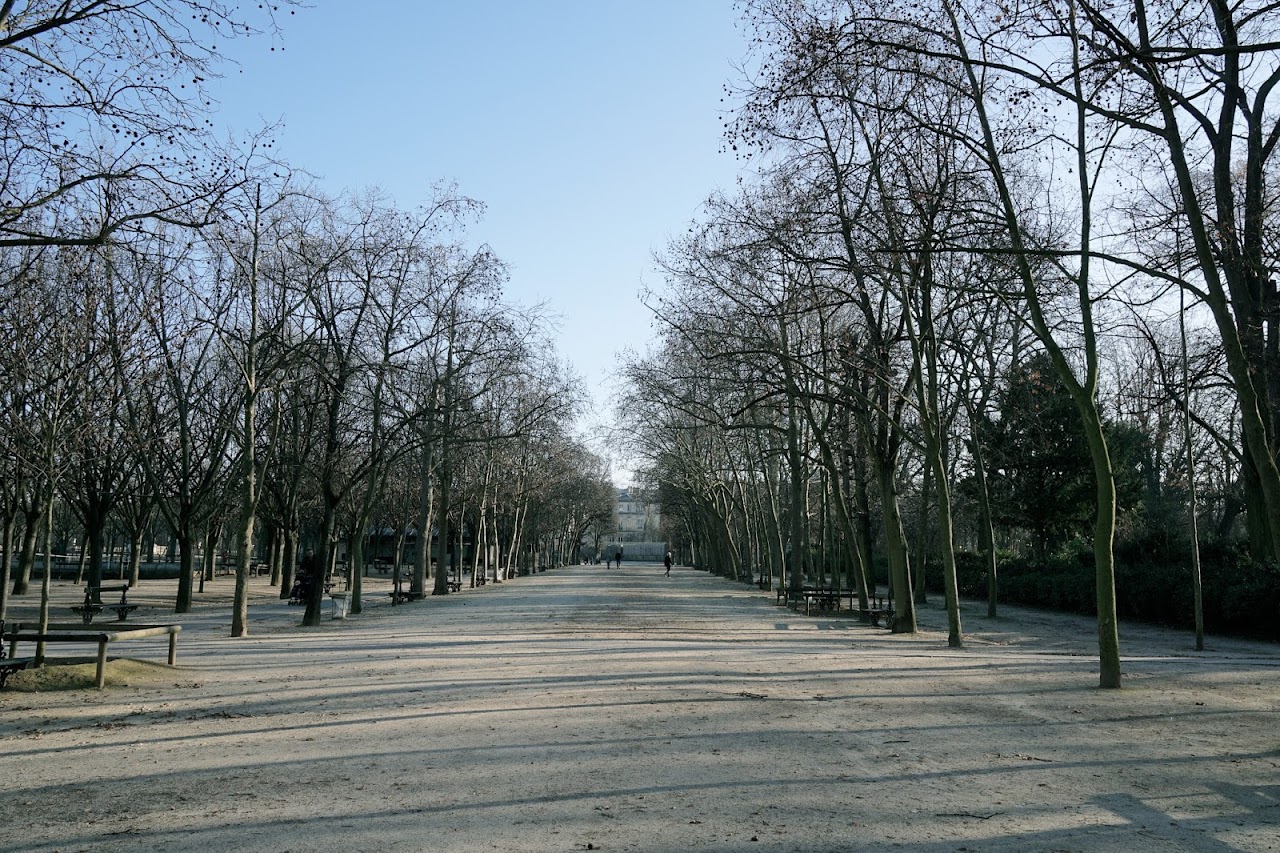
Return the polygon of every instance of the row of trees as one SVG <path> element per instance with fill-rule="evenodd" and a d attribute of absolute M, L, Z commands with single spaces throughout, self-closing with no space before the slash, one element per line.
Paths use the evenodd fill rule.
<path fill-rule="evenodd" d="M 1280 131 L 1268 100 L 1280 75 L 1273 8 L 1229 3 L 1100 5 L 1084 0 L 1008 4 L 975 0 L 885 4 L 848 0 L 756 0 L 745 5 L 758 69 L 732 95 L 729 146 L 761 165 L 737 193 L 710 198 L 704 216 L 662 256 L 671 286 L 650 298 L 665 329 L 657 353 L 627 365 L 632 395 L 660 405 L 661 415 L 632 425 L 633 446 L 662 490 L 664 518 L 678 520 L 699 562 L 732 575 L 831 579 L 856 590 L 865 608 L 882 562 L 896 607 L 893 630 L 913 632 L 925 552 L 937 552 L 953 647 L 962 644 L 955 551 L 964 545 L 981 553 L 994 616 L 999 547 L 1044 553 L 1073 534 L 1091 542 L 1102 687 L 1119 687 L 1115 537 L 1190 531 L 1186 577 L 1200 611 L 1196 519 L 1208 515 L 1219 535 L 1232 536 L 1240 518 L 1255 559 L 1280 557 L 1280 478 L 1275 467 L 1280 398 L 1276 359 L 1273 155 Z"/>
<path fill-rule="evenodd" d="M 315 552 L 306 565 L 326 570 L 341 540 L 349 541 L 353 612 L 360 612 L 362 565 L 369 531 L 390 531 L 399 546 L 409 531 L 417 533 L 409 585 L 414 595 L 448 592 L 444 569 L 460 560 L 464 536 L 473 544 L 474 562 L 500 580 L 518 567 L 566 559 L 586 527 L 611 510 L 605 466 L 567 431 L 581 400 L 577 380 L 555 359 L 545 312 L 504 303 L 505 265 L 488 247 L 467 237 L 480 206 L 451 187 L 438 187 L 426 207 L 405 211 L 373 192 L 332 198 L 300 182 L 274 157 L 265 135 L 239 147 L 214 143 L 206 78 L 217 69 L 217 40 L 275 27 L 274 10 L 257 29 L 217 2 L 82 2 L 0 7 L 0 74 L 25 93 L 0 107 L 7 164 L 0 229 L 0 400 L 0 619 L 9 593 L 27 593 L 38 551 L 45 552 L 41 622 L 46 622 L 55 515 L 70 513 L 84 533 L 87 583 L 98 586 L 108 531 L 122 529 L 132 541 L 134 582 L 144 537 L 158 516 L 176 543 L 180 561 L 175 611 L 192 607 L 196 553 L 229 538 L 238 561 L 232 635 L 248 633 L 247 582 L 252 561 L 265 558 L 287 597 L 300 548 Z M 323 586 L 313 582 L 304 622 L 318 622 Z"/>

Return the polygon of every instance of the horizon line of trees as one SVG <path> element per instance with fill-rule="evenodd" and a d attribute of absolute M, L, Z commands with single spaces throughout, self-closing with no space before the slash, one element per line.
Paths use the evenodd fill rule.
<path fill-rule="evenodd" d="M 1275 153 L 1280 125 L 1270 98 L 1280 77 L 1277 9 L 1212 0 L 1190 5 L 935 0 L 924 4 L 857 0 L 749 0 L 742 5 L 754 48 L 748 71 L 728 92 L 727 146 L 755 166 L 734 191 L 713 194 L 699 219 L 659 257 L 668 284 L 647 298 L 663 329 L 652 352 L 625 365 L 630 389 L 618 412 L 644 412 L 629 424 L 628 445 L 662 495 L 662 511 L 698 565 L 747 581 L 759 576 L 791 586 L 830 582 L 855 591 L 864 610 L 881 577 L 895 604 L 892 630 L 913 633 L 928 569 L 945 593 L 950 646 L 962 645 L 957 552 L 977 553 L 991 617 L 997 615 L 999 554 L 1021 553 L 1042 564 L 1081 548 L 1091 573 L 1083 596 L 1097 617 L 1101 687 L 1120 687 L 1116 553 L 1141 553 L 1135 543 L 1178 542 L 1161 553 L 1177 562 L 1203 647 L 1200 523 L 1213 541 L 1240 543 L 1259 567 L 1280 559 L 1280 372 L 1277 330 Z M 1256 624 L 1275 623 L 1275 590 L 1258 597 L 1221 603 L 1216 614 L 1261 608 Z"/>
<path fill-rule="evenodd" d="M 238 560 L 231 635 L 247 635 L 250 563 L 265 560 L 287 598 L 300 551 L 311 551 L 305 566 L 327 571 L 340 540 L 349 541 L 353 612 L 360 612 L 363 554 L 369 529 L 420 530 L 408 580 L 413 596 L 447 592 L 446 569 L 460 559 L 463 531 L 477 546 L 472 559 L 500 581 L 522 567 L 569 560 L 585 530 L 612 512 L 607 465 L 570 431 L 584 400 L 580 382 L 556 357 L 546 310 L 505 302 L 506 265 L 468 234 L 483 206 L 442 184 L 422 207 L 405 211 L 374 191 L 329 198 L 274 155 L 268 130 L 237 146 L 217 140 L 209 81 L 223 66 L 216 44 L 227 38 L 270 35 L 292 3 L 259 8 L 255 21 L 219 1 L 7 3 L 0 11 L 0 74 L 12 92 L 0 110 L 0 538 L 0 620 L 10 595 L 27 593 L 42 552 L 41 625 L 47 624 L 53 537 L 68 517 L 83 532 L 86 584 L 100 585 L 107 539 L 119 530 L 131 541 L 133 581 L 144 535 L 158 521 L 175 540 L 181 564 L 174 611 L 189 611 L 199 571 L 193 559 L 228 541 Z M 319 621 L 323 585 L 312 582 L 303 623 Z"/>

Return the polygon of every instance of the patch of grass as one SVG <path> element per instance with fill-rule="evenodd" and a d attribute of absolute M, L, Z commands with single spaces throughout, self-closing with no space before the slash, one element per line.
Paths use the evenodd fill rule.
<path fill-rule="evenodd" d="M 90 689 L 95 689 L 96 658 L 47 658 L 43 667 L 14 672 L 8 680 L 6 690 L 25 692 L 48 692 Z M 142 686 L 172 680 L 179 670 L 162 664 L 125 658 L 108 658 L 105 671 L 106 689 Z"/>

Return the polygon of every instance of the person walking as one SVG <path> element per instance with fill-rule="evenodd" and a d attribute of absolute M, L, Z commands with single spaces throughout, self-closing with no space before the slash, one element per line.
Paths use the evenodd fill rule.
<path fill-rule="evenodd" d="M 664 558 L 664 562 L 666 570 L 665 575 L 666 577 L 670 577 L 671 568 L 673 563 L 673 556 L 671 551 L 667 551 Z"/>

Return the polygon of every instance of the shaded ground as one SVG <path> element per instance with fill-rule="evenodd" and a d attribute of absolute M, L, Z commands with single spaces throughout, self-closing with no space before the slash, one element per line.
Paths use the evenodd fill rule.
<path fill-rule="evenodd" d="M 688 569 L 573 567 L 393 609 L 380 601 L 358 618 L 301 630 L 299 610 L 275 603 L 265 582 L 256 580 L 252 638 L 229 640 L 225 603 L 183 620 L 178 670 L 154 666 L 123 676 L 106 691 L 0 692 L 0 851 L 661 850 L 1280 850 L 1280 648 L 1211 637 L 1208 652 L 1193 653 L 1190 636 L 1148 627 L 1124 626 L 1126 690 L 1099 692 L 1091 621 L 1010 607 L 995 623 L 966 611 L 967 649 L 947 650 L 941 611 L 925 607 L 918 636 L 898 636 L 840 617 L 807 617 L 776 607 L 768 594 Z M 158 602 L 140 621 L 157 621 L 173 582 L 147 582 L 137 595 Z M 118 652 L 162 663 L 163 640 L 140 640 Z"/>

